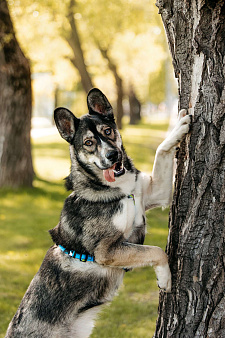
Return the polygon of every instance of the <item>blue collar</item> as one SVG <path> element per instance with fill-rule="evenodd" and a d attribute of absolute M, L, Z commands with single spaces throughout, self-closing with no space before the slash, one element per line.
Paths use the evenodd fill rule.
<path fill-rule="evenodd" d="M 65 249 L 62 245 L 58 245 L 62 252 L 63 252 L 71 257 L 76 258 L 74 259 L 78 259 L 82 262 L 94 262 L 94 256 L 93 256 L 86 254 L 81 254 L 74 251 L 76 250 L 69 250 Z"/>
<path fill-rule="evenodd" d="M 69 250 L 65 249 L 62 245 L 58 245 L 58 246 L 61 250 L 63 252 L 71 257 L 76 258 L 74 259 L 78 259 L 83 262 L 94 262 L 94 256 L 83 254 L 76 253 L 74 250 Z M 123 269 L 125 272 L 130 271 L 130 269 L 123 268 Z"/>

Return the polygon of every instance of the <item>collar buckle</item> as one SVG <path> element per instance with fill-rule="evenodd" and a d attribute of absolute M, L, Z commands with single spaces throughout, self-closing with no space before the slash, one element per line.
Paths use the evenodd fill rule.
<path fill-rule="evenodd" d="M 127 196 L 130 200 L 130 198 L 133 199 L 133 202 L 135 206 L 135 199 L 134 194 L 130 194 Z"/>

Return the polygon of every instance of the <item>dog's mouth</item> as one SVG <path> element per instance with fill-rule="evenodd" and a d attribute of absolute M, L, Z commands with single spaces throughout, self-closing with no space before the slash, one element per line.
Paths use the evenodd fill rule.
<path fill-rule="evenodd" d="M 121 176 L 125 173 L 125 169 L 122 163 L 123 162 L 117 162 L 110 168 L 103 170 L 103 175 L 105 179 L 109 182 L 115 182 L 115 177 L 117 177 Z"/>

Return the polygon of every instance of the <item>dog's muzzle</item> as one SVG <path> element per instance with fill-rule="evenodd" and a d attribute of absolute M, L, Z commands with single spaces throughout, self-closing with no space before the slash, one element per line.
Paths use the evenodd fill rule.
<path fill-rule="evenodd" d="M 107 169 L 103 170 L 103 175 L 105 179 L 109 182 L 114 182 L 116 177 L 122 176 L 125 172 L 125 169 L 122 162 L 122 155 L 116 150 L 111 150 L 107 152 L 106 157 L 109 160 L 113 163 L 114 162 L 113 166 Z"/>
<path fill-rule="evenodd" d="M 113 149 L 115 150 L 110 150 L 106 153 L 105 158 L 106 156 L 107 160 L 111 161 L 112 163 L 116 163 L 119 159 L 121 156 L 118 151 L 119 150 Z"/>

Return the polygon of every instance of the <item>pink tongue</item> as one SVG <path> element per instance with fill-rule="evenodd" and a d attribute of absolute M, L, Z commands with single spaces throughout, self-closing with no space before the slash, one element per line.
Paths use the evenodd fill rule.
<path fill-rule="evenodd" d="M 111 168 L 104 170 L 103 171 L 103 175 L 105 179 L 109 182 L 114 182 L 115 180 L 114 173 L 113 169 L 114 171 L 116 164 L 114 164 Z"/>

